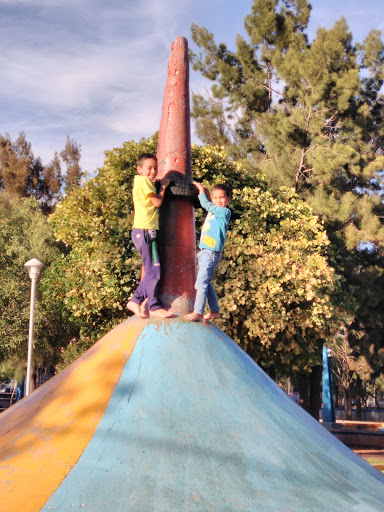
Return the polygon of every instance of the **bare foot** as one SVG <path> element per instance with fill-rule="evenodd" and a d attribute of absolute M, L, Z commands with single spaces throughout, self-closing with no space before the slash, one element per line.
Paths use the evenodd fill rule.
<path fill-rule="evenodd" d="M 194 311 L 193 312 L 184 316 L 185 319 L 189 321 L 196 322 L 202 320 L 203 316 L 198 313 Z"/>
<path fill-rule="evenodd" d="M 149 315 L 161 318 L 170 318 L 174 316 L 173 312 L 169 310 L 166 310 L 162 308 L 151 311 L 149 311 Z"/>
<path fill-rule="evenodd" d="M 145 318 L 142 313 L 140 305 L 134 302 L 130 301 L 127 304 L 127 309 L 134 313 L 136 315 L 142 318 Z"/>
<path fill-rule="evenodd" d="M 146 298 L 143 302 L 140 307 L 143 318 L 148 318 L 149 316 L 148 303 L 148 299 Z"/>
<path fill-rule="evenodd" d="M 209 312 L 203 316 L 204 320 L 210 320 L 219 319 L 220 317 L 220 313 L 218 312 Z"/>

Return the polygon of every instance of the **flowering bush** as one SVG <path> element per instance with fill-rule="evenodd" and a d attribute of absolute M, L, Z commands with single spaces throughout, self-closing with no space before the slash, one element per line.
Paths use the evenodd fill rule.
<path fill-rule="evenodd" d="M 326 253 L 329 242 L 322 225 L 306 203 L 299 200 L 292 189 L 284 188 L 274 194 L 269 191 L 263 178 L 254 171 L 246 171 L 240 163 L 228 160 L 223 148 L 193 146 L 192 154 L 194 178 L 209 187 L 218 182 L 227 182 L 233 191 L 233 198 L 230 206 L 233 212 L 222 261 L 218 267 L 214 284 L 219 296 L 222 314 L 219 326 L 265 367 L 273 365 L 277 368 L 303 369 L 318 362 L 319 346 L 324 339 L 332 335 L 342 320 L 343 311 L 332 299 L 337 296 L 340 279 L 326 261 Z M 105 163 L 97 175 L 80 188 L 75 188 L 61 201 L 51 219 L 56 238 L 68 246 L 68 254 L 52 265 L 44 284 L 45 293 L 62 308 L 64 316 L 73 323 L 77 323 L 80 337 L 63 348 L 61 369 L 126 316 L 125 304 L 138 284 L 141 262 L 131 244 L 130 233 L 133 218 L 132 183 L 139 153 L 156 151 L 156 139 L 147 139 L 139 143 L 129 142 L 106 153 Z M 198 233 L 205 216 L 203 209 L 196 209 L 196 225 Z"/>

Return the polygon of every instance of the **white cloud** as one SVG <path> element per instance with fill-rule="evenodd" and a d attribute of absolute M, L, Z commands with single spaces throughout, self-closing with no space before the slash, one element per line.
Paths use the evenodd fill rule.
<path fill-rule="evenodd" d="M 14 138 L 23 129 L 32 144 L 33 152 L 47 162 L 52 158 L 54 151 L 63 148 L 67 134 L 82 144 L 83 166 L 89 170 L 102 164 L 104 150 L 128 140 L 151 135 L 158 129 L 170 44 L 175 35 L 182 11 L 192 1 L 158 0 L 130 1 L 127 7 L 125 2 L 113 1 L 108 4 L 94 0 L 83 1 L 75 7 L 75 3 L 37 0 L 0 1 L 0 6 L 6 6 L 0 25 L 6 49 L 0 57 L 2 73 L 2 86 L 0 101 L 3 115 L 0 121 L 0 133 L 10 132 Z M 98 155 L 98 165 L 92 155 Z"/>
<path fill-rule="evenodd" d="M 49 6 L 47 7 L 56 6 L 54 5 L 59 6 L 62 4 L 61 0 L 0 0 L 0 6 L 5 6 L 9 5 L 13 7 L 18 6 L 25 6 L 36 7 Z"/>
<path fill-rule="evenodd" d="M 103 150 L 120 145 L 123 141 L 152 135 L 159 127 L 161 108 L 171 42 L 180 34 L 190 39 L 191 22 L 196 22 L 214 33 L 217 42 L 227 41 L 232 50 L 236 32 L 242 32 L 244 14 L 250 12 L 252 0 L 223 1 L 219 0 L 102 0 L 0 0 L 1 11 L 0 26 L 2 37 L 2 52 L 0 56 L 2 83 L 0 95 L 0 133 L 9 132 L 13 138 L 23 129 L 31 142 L 34 153 L 41 156 L 44 163 L 51 159 L 54 151 L 62 149 L 68 134 L 82 145 L 83 167 L 90 170 L 103 164 Z M 324 0 L 327 9 L 324 13 L 325 19 L 337 19 L 346 2 Z M 199 74 L 191 73 L 191 90 L 196 92 L 211 86 Z M 378 0 L 372 0 L 378 13 Z M 320 7 L 314 6 L 313 13 L 320 12 Z M 377 15 L 371 17 L 371 22 L 378 19 Z"/>
<path fill-rule="evenodd" d="M 146 61 L 138 56 L 133 48 L 110 47 L 106 48 L 93 45 L 86 45 L 77 52 L 66 54 L 53 49 L 45 55 L 33 49 L 19 49 L 0 57 L 0 65 L 2 69 L 3 95 L 17 96 L 19 100 L 61 107 L 83 108 L 88 107 L 105 95 L 110 90 L 125 88 L 133 88 L 145 91 L 150 85 L 149 79 L 154 75 L 155 80 L 159 73 L 159 64 L 154 63 L 149 71 L 146 65 Z M 145 53 L 150 41 L 148 40 L 138 41 L 141 47 L 141 51 Z"/>

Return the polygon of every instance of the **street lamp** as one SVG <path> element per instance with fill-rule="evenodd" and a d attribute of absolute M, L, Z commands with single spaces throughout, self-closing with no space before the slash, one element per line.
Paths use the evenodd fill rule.
<path fill-rule="evenodd" d="M 29 275 L 31 279 L 31 293 L 30 314 L 29 329 L 28 348 L 27 369 L 26 384 L 26 388 L 25 395 L 27 396 L 30 391 L 30 384 L 32 363 L 33 347 L 33 335 L 34 313 L 36 286 L 37 279 L 40 273 L 40 271 L 43 265 L 38 259 L 34 258 L 25 263 L 24 266 L 28 269 Z"/>

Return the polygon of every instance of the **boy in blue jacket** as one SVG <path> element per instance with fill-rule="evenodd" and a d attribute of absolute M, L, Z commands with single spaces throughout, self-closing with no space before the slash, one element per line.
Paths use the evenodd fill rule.
<path fill-rule="evenodd" d="M 211 202 L 207 197 L 204 187 L 199 183 L 194 182 L 199 191 L 199 200 L 201 205 L 208 213 L 202 228 L 199 248 L 198 261 L 199 266 L 197 278 L 195 286 L 196 290 L 196 295 L 193 312 L 184 316 L 185 319 L 191 321 L 209 320 L 216 319 L 220 317 L 219 307 L 216 294 L 211 282 L 213 276 L 217 265 L 221 259 L 225 241 L 229 221 L 231 216 L 231 212 L 227 207 L 230 201 L 230 195 L 228 187 L 224 184 L 215 185 L 212 189 L 211 196 Z M 205 304 L 207 300 L 210 311 L 204 315 Z"/>

